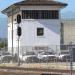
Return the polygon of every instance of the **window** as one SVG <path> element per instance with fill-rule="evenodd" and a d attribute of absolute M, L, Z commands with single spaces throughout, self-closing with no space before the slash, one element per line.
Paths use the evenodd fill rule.
<path fill-rule="evenodd" d="M 48 47 L 46 46 L 36 46 L 32 49 L 35 50 L 48 50 Z"/>
<path fill-rule="evenodd" d="M 55 10 L 22 10 L 22 19 L 59 19 L 59 11 Z"/>
<path fill-rule="evenodd" d="M 43 36 L 44 34 L 44 28 L 37 28 L 37 36 Z"/>

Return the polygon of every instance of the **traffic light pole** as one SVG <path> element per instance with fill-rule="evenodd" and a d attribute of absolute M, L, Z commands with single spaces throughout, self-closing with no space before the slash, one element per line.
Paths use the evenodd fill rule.
<path fill-rule="evenodd" d="M 20 57 L 19 59 L 20 51 L 20 42 L 19 44 L 20 40 L 21 32 L 21 26 L 20 28 L 19 23 L 17 29 L 18 41 L 18 66 L 20 66 Z"/>
<path fill-rule="evenodd" d="M 18 36 L 18 66 L 20 66 L 20 61 L 19 56 L 20 48 L 19 45 L 20 47 L 19 42 L 20 36 Z"/>
<path fill-rule="evenodd" d="M 17 28 L 18 40 L 18 66 L 20 66 L 20 57 L 19 59 L 20 51 L 20 42 L 19 44 L 20 40 L 21 32 L 19 25 L 19 23 Z"/>
<path fill-rule="evenodd" d="M 20 52 L 20 44 L 19 46 L 20 42 L 19 44 L 21 33 L 21 27 L 19 25 L 21 22 L 21 15 L 19 13 L 17 16 L 17 22 L 18 26 L 17 29 L 18 41 L 18 66 L 20 66 L 20 60 L 19 56 Z"/>

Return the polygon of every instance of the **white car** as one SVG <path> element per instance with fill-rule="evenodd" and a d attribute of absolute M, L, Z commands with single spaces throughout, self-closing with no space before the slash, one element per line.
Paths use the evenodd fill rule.
<path fill-rule="evenodd" d="M 12 61 L 12 56 L 9 52 L 5 52 L 3 53 L 2 53 L 0 57 L 1 57 L 1 61 L 4 62 L 10 63 L 8 62 Z"/>
<path fill-rule="evenodd" d="M 35 53 L 33 52 L 26 52 L 25 54 L 24 52 L 22 59 L 23 57 L 23 62 L 24 60 L 27 64 L 28 63 L 38 62 L 38 59 Z"/>
<path fill-rule="evenodd" d="M 60 54 L 58 58 L 60 62 L 61 61 L 63 62 L 70 61 L 70 54 Z"/>
<path fill-rule="evenodd" d="M 43 53 L 38 53 L 38 57 L 41 62 L 46 62 L 53 61 L 55 59 L 55 55 L 51 52 L 41 52 Z"/>

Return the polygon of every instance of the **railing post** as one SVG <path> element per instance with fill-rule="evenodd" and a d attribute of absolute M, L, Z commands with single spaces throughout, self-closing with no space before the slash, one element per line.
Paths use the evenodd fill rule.
<path fill-rule="evenodd" d="M 72 51 L 73 53 L 72 48 L 72 42 L 70 42 L 69 46 L 70 58 L 70 71 L 71 75 L 73 75 L 73 55 Z"/>

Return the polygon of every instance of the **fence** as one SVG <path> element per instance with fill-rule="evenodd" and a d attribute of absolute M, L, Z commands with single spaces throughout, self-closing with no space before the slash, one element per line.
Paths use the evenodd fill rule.
<path fill-rule="evenodd" d="M 38 46 L 32 47 L 31 46 L 21 47 L 20 47 L 18 52 L 18 48 L 14 48 L 14 49 L 13 53 L 14 51 L 13 56 L 12 58 L 12 50 L 11 49 L 13 48 L 8 48 L 8 51 L 11 53 L 5 52 L 1 52 L 0 59 L 1 64 L 17 65 L 17 64 L 23 67 L 30 68 L 39 68 L 54 69 L 61 69 L 70 70 L 71 68 L 72 67 L 75 71 L 75 49 L 73 44 L 72 49 L 71 47 L 70 49 L 68 45 L 66 45 L 67 48 L 63 47 L 65 46 L 60 46 L 56 45 L 57 46 L 51 45 L 53 46 L 44 46 L 36 47 Z"/>

